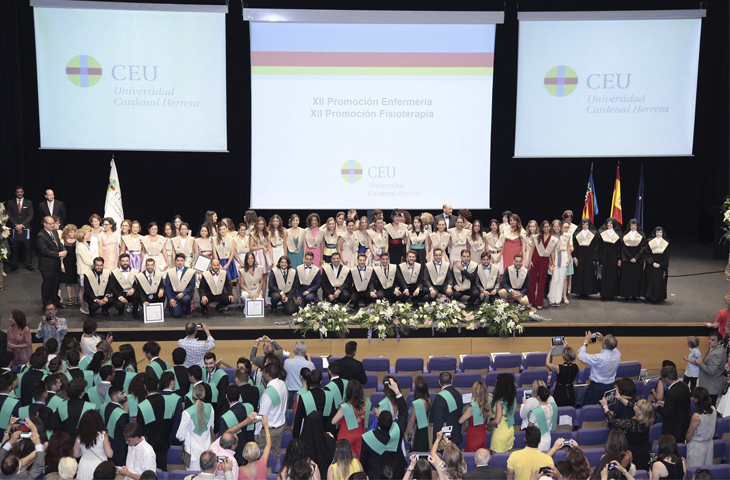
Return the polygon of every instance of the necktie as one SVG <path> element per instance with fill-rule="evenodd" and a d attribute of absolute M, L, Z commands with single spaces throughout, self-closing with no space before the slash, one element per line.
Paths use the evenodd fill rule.
<path fill-rule="evenodd" d="M 388 268 L 386 267 L 383 268 L 384 272 L 384 274 L 387 278 L 388 272 Z"/>
<path fill-rule="evenodd" d="M 310 270 L 311 268 L 311 266 L 305 266 L 305 270 Z"/>
<path fill-rule="evenodd" d="M 21 213 L 22 204 L 22 200 L 18 200 L 18 213 Z"/>
<path fill-rule="evenodd" d="M 152 285 L 153 283 L 153 277 L 150 273 L 148 276 L 149 284 Z"/>
<path fill-rule="evenodd" d="M 218 272 L 213 272 L 212 275 L 214 276 L 218 276 Z"/>
<path fill-rule="evenodd" d="M 97 274 L 97 278 L 98 284 L 100 284 L 101 276 L 102 275 Z"/>
<path fill-rule="evenodd" d="M 51 238 L 55 245 L 57 249 L 58 247 L 58 242 L 56 240 L 54 234 L 53 236 L 53 232 L 50 231 L 48 232 Z"/>
<path fill-rule="evenodd" d="M 515 271 L 516 276 L 519 276 L 519 273 L 520 269 L 518 268 L 516 268 Z"/>
<path fill-rule="evenodd" d="M 440 269 L 441 263 L 434 263 L 435 268 L 437 272 L 437 275 L 440 275 Z"/>

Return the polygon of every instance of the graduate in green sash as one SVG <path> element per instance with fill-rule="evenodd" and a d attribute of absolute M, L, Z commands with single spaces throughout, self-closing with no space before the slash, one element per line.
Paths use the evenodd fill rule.
<path fill-rule="evenodd" d="M 0 431 L 4 432 L 9 422 L 11 416 L 18 416 L 20 405 L 20 401 L 10 396 L 10 393 L 14 386 L 17 380 L 16 373 L 10 372 L 0 375 Z"/>
<path fill-rule="evenodd" d="M 159 380 L 159 379 L 163 372 L 169 369 L 169 365 L 164 361 L 159 358 L 161 347 L 157 342 L 149 341 L 143 346 L 143 351 L 149 363 L 145 371 L 147 375 Z"/>
<path fill-rule="evenodd" d="M 199 384 L 202 385 L 205 391 L 205 396 L 203 400 L 204 403 L 212 403 L 212 391 L 211 386 L 203 381 L 204 377 L 204 371 L 199 365 L 193 365 L 188 368 L 188 377 L 190 385 L 189 390 L 183 398 L 184 403 L 183 408 L 186 409 L 193 405 L 194 403 L 192 396 L 193 387 Z"/>
<path fill-rule="evenodd" d="M 20 400 L 22 405 L 29 405 L 32 401 L 31 391 L 36 382 L 42 381 L 45 376 L 44 369 L 47 362 L 47 355 L 40 352 L 36 352 L 31 355 L 29 363 L 30 367 L 31 368 L 18 375 L 18 384 L 15 393 L 16 397 Z"/>
<path fill-rule="evenodd" d="M 493 430 L 490 448 L 493 452 L 499 453 L 506 452 L 512 449 L 514 445 L 514 417 L 516 409 L 516 390 L 513 374 L 507 373 L 502 373 L 498 375 L 492 398 L 493 418 L 486 427 Z"/>
<path fill-rule="evenodd" d="M 396 421 L 388 410 L 381 412 L 378 418 L 378 428 L 362 435 L 362 446 L 360 458 L 363 468 L 370 478 L 380 478 L 384 466 L 391 466 L 395 473 L 395 478 L 402 478 L 406 467 L 406 462 L 401 445 L 407 425 L 409 413 L 406 402 L 396 384 L 392 382 L 391 387 L 396 395 L 398 415 Z"/>
<path fill-rule="evenodd" d="M 463 411 L 463 401 L 460 393 L 453 386 L 453 377 L 451 373 L 447 372 L 441 372 L 439 376 L 439 383 L 441 390 L 434 400 L 429 413 L 429 420 L 433 425 L 432 440 L 435 440 L 436 435 L 444 426 L 448 426 L 452 427 L 451 436 L 451 441 L 457 445 L 461 443 L 462 437 L 461 427 L 459 423 L 459 419 Z"/>
<path fill-rule="evenodd" d="M 177 394 L 183 397 L 190 391 L 190 383 L 188 369 L 184 364 L 187 358 L 187 353 L 184 348 L 178 347 L 173 350 L 172 354 L 173 366 L 169 369 L 175 376 L 175 382 L 177 390 Z"/>
<path fill-rule="evenodd" d="M 458 423 L 462 424 L 469 419 L 469 424 L 467 428 L 464 452 L 475 452 L 480 448 L 484 448 L 486 444 L 486 425 L 489 420 L 491 407 L 490 406 L 488 389 L 482 381 L 476 381 L 471 389 L 472 401 L 461 416 Z"/>
<path fill-rule="evenodd" d="M 126 461 L 127 451 L 125 439 L 123 435 L 124 427 L 129 423 L 130 419 L 129 413 L 125 409 L 127 402 L 127 396 L 123 388 L 113 384 L 108 391 L 108 396 L 109 402 L 103 407 L 101 411 L 107 430 L 113 452 L 112 461 L 117 465 L 123 465 Z"/>
<path fill-rule="evenodd" d="M 66 357 L 69 367 L 65 375 L 69 381 L 79 378 L 84 379 L 87 384 L 87 388 L 93 387 L 93 380 L 94 374 L 92 371 L 83 369 L 79 366 L 80 353 L 74 349 L 67 352 L 67 357 Z"/>
<path fill-rule="evenodd" d="M 422 452 L 430 451 L 430 439 L 428 435 L 429 418 L 428 415 L 431 405 L 430 396 L 426 379 L 420 375 L 415 378 L 413 391 L 414 395 L 411 412 L 406 433 L 407 437 L 411 438 L 411 451 Z"/>
<path fill-rule="evenodd" d="M 76 378 L 67 384 L 66 391 L 68 399 L 64 401 L 60 404 L 56 413 L 61 425 L 61 430 L 69 434 L 69 437 L 76 438 L 78 424 L 80 419 L 86 411 L 97 409 L 94 404 L 83 400 L 86 388 L 86 381 L 80 378 Z"/>
<path fill-rule="evenodd" d="M 142 428 L 145 438 L 155 451 L 166 452 L 169 448 L 175 411 L 180 401 L 178 396 L 174 394 L 166 396 L 161 395 L 158 391 L 159 386 L 158 379 L 145 374 L 145 384 L 148 394 L 146 399 L 139 403 L 136 421 Z M 167 470 L 167 455 L 157 455 L 157 468 Z"/>
<path fill-rule="evenodd" d="M 311 371 L 306 381 L 308 389 L 303 389 L 298 392 L 299 399 L 297 403 L 292 430 L 292 434 L 295 439 L 299 438 L 303 425 L 311 413 L 318 410 L 322 415 L 323 428 L 333 434 L 337 431 L 331 423 L 332 415 L 334 411 L 334 400 L 332 392 L 321 388 L 322 376 L 322 372 L 316 369 Z"/>
<path fill-rule="evenodd" d="M 190 464 L 187 468 L 193 470 L 199 470 L 199 460 L 202 453 L 208 450 L 213 440 L 212 431 L 214 424 L 214 414 L 212 406 L 208 403 L 202 402 L 205 395 L 205 390 L 202 385 L 197 385 L 193 387 L 192 396 L 195 403 L 183 411 L 180 426 L 176 433 L 177 439 L 181 441 L 185 452 L 189 453 L 191 459 Z"/>
<path fill-rule="evenodd" d="M 365 398 L 363 390 L 361 385 L 356 379 L 348 383 L 344 401 L 339 405 L 339 409 L 332 418 L 331 423 L 339 427 L 338 439 L 345 439 L 349 441 L 352 447 L 353 453 L 358 459 L 360 457 L 362 442 L 362 438 L 369 423 L 369 416 L 371 408 L 370 400 Z"/>
<path fill-rule="evenodd" d="M 328 364 L 328 372 L 330 377 L 330 381 L 324 388 L 329 391 L 333 394 L 335 405 L 340 405 L 343 401 L 348 385 L 348 381 L 339 377 L 340 369 L 339 360 Z"/>
<path fill-rule="evenodd" d="M 536 396 L 539 401 L 539 406 L 531 410 L 528 418 L 530 426 L 536 426 L 540 429 L 541 439 L 538 447 L 541 451 L 545 452 L 549 451 L 552 445 L 550 431 L 557 429 L 558 419 L 558 407 L 554 401 L 549 401 L 550 397 L 550 391 L 547 386 L 539 386 L 536 392 Z"/>
<path fill-rule="evenodd" d="M 36 382 L 32 390 L 32 396 L 34 403 L 20 407 L 19 412 L 19 418 L 30 418 L 34 417 L 39 409 L 46 406 L 46 402 L 47 392 L 45 384 L 42 382 Z"/>
<path fill-rule="evenodd" d="M 214 352 L 207 352 L 204 356 L 204 363 L 205 367 L 204 378 L 204 382 L 210 386 L 211 394 L 211 403 L 215 411 L 217 412 L 219 401 L 225 401 L 225 396 L 230 380 L 227 373 L 223 369 L 218 367 L 216 356 Z"/>
<path fill-rule="evenodd" d="M 221 436 L 230 429 L 239 423 L 244 421 L 248 416 L 256 410 L 254 406 L 248 403 L 242 403 L 241 398 L 240 387 L 237 385 L 229 385 L 226 394 L 226 398 L 228 405 L 228 409 L 220 417 L 218 430 Z M 255 442 L 254 425 L 250 424 L 245 428 L 240 429 L 233 432 L 237 438 L 237 445 L 235 451 L 235 458 L 241 465 L 243 458 L 243 450 L 247 442 Z"/>
<path fill-rule="evenodd" d="M 61 374 L 54 374 L 46 376 L 44 380 L 44 384 L 46 388 L 47 392 L 46 399 L 46 404 L 53 412 L 57 411 L 58 406 L 64 399 L 57 395 L 57 393 L 62 387 Z"/>

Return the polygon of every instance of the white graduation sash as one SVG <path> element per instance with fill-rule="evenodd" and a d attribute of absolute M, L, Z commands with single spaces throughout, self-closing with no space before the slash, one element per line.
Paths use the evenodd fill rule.
<path fill-rule="evenodd" d="M 273 247 L 279 247 L 284 245 L 284 240 L 283 236 L 281 236 L 278 230 L 275 230 L 273 235 L 270 235 L 270 240 L 272 248 Z"/>
<path fill-rule="evenodd" d="M 463 271 L 456 267 L 452 269 L 453 271 L 456 284 L 460 286 L 463 289 L 467 289 L 471 288 L 471 281 L 463 275 Z M 470 261 L 467 267 L 467 271 L 470 273 L 473 273 L 479 265 L 475 261 Z M 457 263 L 461 263 L 460 259 Z"/>
<path fill-rule="evenodd" d="M 600 233 L 600 235 L 604 242 L 614 244 L 612 243 L 616 243 L 619 239 L 619 236 L 614 232 L 616 231 L 612 229 L 610 230 L 604 230 L 604 231 Z"/>
<path fill-rule="evenodd" d="M 350 270 L 347 266 L 341 265 L 337 276 L 334 275 L 334 268 L 329 264 L 325 264 L 322 268 L 328 279 L 330 283 L 333 287 L 337 288 L 341 287 L 346 279 L 348 274 Z"/>
<path fill-rule="evenodd" d="M 630 235 L 630 233 L 626 233 L 623 237 L 623 241 L 626 246 L 630 247 L 634 247 L 639 246 L 643 238 L 640 233 L 637 232 L 634 240 L 631 240 Z"/>
<path fill-rule="evenodd" d="M 352 270 L 352 274 L 353 282 L 358 292 L 364 292 L 367 288 L 370 282 L 370 280 L 373 274 L 373 267 L 367 266 L 366 265 L 364 274 L 362 278 L 358 267 L 354 267 Z"/>
<path fill-rule="evenodd" d="M 287 279 L 284 283 L 284 278 L 280 268 L 276 268 L 272 270 L 277 286 L 282 293 L 286 294 L 290 292 L 292 288 L 296 273 L 294 269 L 289 268 L 287 272 Z"/>
<path fill-rule="evenodd" d="M 520 270 L 519 275 L 516 275 L 516 270 L 513 265 L 508 267 L 508 272 L 510 280 L 510 283 L 513 289 L 521 289 L 523 285 L 528 272 L 524 265 Z"/>
<path fill-rule="evenodd" d="M 160 288 L 160 284 L 164 279 L 166 275 L 156 270 L 154 271 L 153 282 L 151 286 L 147 277 L 147 271 L 141 272 L 135 275 L 135 277 L 140 285 L 147 295 L 156 295 Z"/>
<path fill-rule="evenodd" d="M 298 248 L 297 241 L 301 246 L 301 237 L 303 229 L 296 227 L 297 234 L 297 238 L 294 238 L 293 233 L 295 229 L 291 228 L 287 229 L 287 241 L 286 243 L 288 251 L 293 253 L 297 252 Z"/>
<path fill-rule="evenodd" d="M 178 269 L 174 268 L 170 270 L 168 277 L 169 277 L 173 292 L 178 293 L 183 292 L 189 283 L 194 277 L 196 272 L 193 268 L 187 268 L 183 274 L 182 279 L 178 281 L 178 275 L 177 270 Z"/>
<path fill-rule="evenodd" d="M 434 262 L 430 262 L 426 263 L 427 271 L 433 284 L 438 286 L 443 285 L 447 275 L 448 269 L 448 263 L 442 261 L 441 263 L 440 274 L 437 275 L 437 272 L 435 267 Z"/>
<path fill-rule="evenodd" d="M 319 269 L 316 265 L 312 265 L 310 270 L 306 273 L 305 265 L 302 264 L 297 267 L 297 274 L 299 279 L 299 283 L 306 286 L 310 285 L 319 270 Z"/>
<path fill-rule="evenodd" d="M 567 251 L 568 247 L 572 245 L 572 235 L 569 233 L 565 233 L 560 236 L 559 241 L 557 248 L 559 250 L 563 251 Z"/>
<path fill-rule="evenodd" d="M 491 265 L 489 272 L 489 277 L 484 270 L 483 266 L 479 265 L 477 269 L 477 275 L 481 282 L 482 287 L 487 290 L 492 290 L 495 286 L 499 278 L 500 271 L 498 265 Z"/>
<path fill-rule="evenodd" d="M 311 229 L 305 229 L 304 235 L 304 239 L 307 246 L 311 249 L 317 249 L 321 244 L 324 238 L 325 233 L 324 229 L 320 228 L 317 233 L 316 239 L 314 236 Z"/>
<path fill-rule="evenodd" d="M 504 243 L 504 239 L 501 235 L 496 237 L 491 234 L 487 234 L 486 239 L 487 244 L 490 252 L 497 252 L 502 249 Z"/>
<path fill-rule="evenodd" d="M 373 230 L 368 230 L 367 232 L 370 237 L 375 248 L 380 248 L 384 249 L 386 245 L 388 240 L 387 231 L 383 230 L 380 234 Z"/>
<path fill-rule="evenodd" d="M 394 265 L 389 265 L 388 270 L 388 274 L 387 279 L 384 273 L 382 266 L 375 268 L 375 272 L 381 284 L 385 289 L 389 289 L 393 287 L 397 271 L 397 267 Z"/>
<path fill-rule="evenodd" d="M 577 239 L 579 247 L 580 246 L 586 247 L 590 246 L 590 245 L 593 240 L 595 236 L 590 230 L 588 230 L 588 234 L 584 237 L 583 233 L 582 231 L 577 234 L 575 238 Z"/>
<path fill-rule="evenodd" d="M 338 241 L 340 235 L 335 229 L 335 232 L 331 234 L 327 231 L 325 231 L 324 237 L 324 241 L 325 245 L 336 245 Z"/>
<path fill-rule="evenodd" d="M 221 243 L 215 242 L 215 248 L 219 259 L 225 259 L 225 260 L 229 259 L 232 249 L 232 243 L 229 237 L 225 237 Z"/>
<path fill-rule="evenodd" d="M 100 282 L 97 282 L 96 272 L 92 270 L 91 272 L 87 272 L 86 275 L 89 281 L 89 283 L 93 292 L 96 297 L 104 296 L 106 293 L 106 289 L 109 281 L 110 271 L 105 269 L 102 272 L 100 276 L 101 277 Z"/>
<path fill-rule="evenodd" d="M 537 235 L 533 237 L 533 241 L 538 254 L 541 257 L 549 257 L 558 244 L 558 239 L 554 236 L 550 236 L 547 247 L 544 246 L 542 238 L 542 235 L 538 236 Z"/>
<path fill-rule="evenodd" d="M 355 234 L 349 235 L 349 233 L 341 234 L 341 238 L 343 239 L 343 249 L 348 251 L 353 254 L 357 253 L 359 248 L 359 242 Z"/>
<path fill-rule="evenodd" d="M 359 230 L 355 233 L 355 235 L 360 245 L 367 247 L 368 245 L 367 238 L 368 236 L 367 231 L 363 231 Z"/>
<path fill-rule="evenodd" d="M 408 234 L 409 240 L 411 245 L 420 245 L 425 244 L 427 236 L 427 232 L 423 231 L 417 233 L 412 231 L 411 230 Z"/>
<path fill-rule="evenodd" d="M 409 271 L 407 262 L 404 262 L 399 265 L 402 274 L 407 284 L 411 285 L 417 283 L 420 274 L 421 264 L 416 261 L 413 266 L 413 271 L 412 273 Z"/>
<path fill-rule="evenodd" d="M 473 251 L 483 251 L 485 248 L 485 244 L 484 235 L 482 234 L 476 239 L 478 240 L 473 240 L 472 236 L 469 236 L 467 239 Z"/>
<path fill-rule="evenodd" d="M 178 236 L 172 239 L 172 244 L 176 253 L 182 253 L 188 257 L 193 255 L 193 245 L 194 239 L 190 236 L 186 237 L 183 241 L 183 238 Z"/>
<path fill-rule="evenodd" d="M 384 230 L 389 234 L 390 238 L 397 239 L 402 239 L 408 232 L 407 228 L 404 224 L 400 223 L 398 229 L 393 228 L 392 222 L 384 226 Z"/>
<path fill-rule="evenodd" d="M 129 235 L 124 235 L 126 236 L 122 236 L 122 240 L 128 250 L 132 252 L 141 252 L 141 237 L 134 238 Z"/>
<path fill-rule="evenodd" d="M 254 291 L 258 290 L 263 274 L 263 267 L 260 265 L 256 266 L 252 276 L 249 272 L 242 269 L 240 271 L 240 275 L 243 277 L 245 285 L 249 290 Z"/>
<path fill-rule="evenodd" d="M 141 242 L 145 249 L 147 255 L 155 257 L 161 255 L 166 246 L 167 239 L 158 235 L 157 241 L 152 242 L 148 236 L 142 237 Z"/>
<path fill-rule="evenodd" d="M 120 269 L 116 268 L 111 272 L 114 276 L 117 281 L 120 285 L 126 291 L 133 288 L 134 279 L 136 274 L 139 273 L 138 270 L 130 268 L 130 272 L 125 280 Z"/>
<path fill-rule="evenodd" d="M 446 248 L 448 245 L 450 237 L 450 234 L 446 233 L 444 234 L 440 234 L 438 232 L 430 234 L 430 239 L 434 249 L 439 248 L 445 252 Z"/>
<path fill-rule="evenodd" d="M 452 241 L 452 251 L 460 255 L 462 249 L 466 247 L 467 238 L 466 240 L 468 231 L 464 228 L 461 233 L 457 232 L 456 228 L 453 228 L 448 231 Z"/>
<path fill-rule="evenodd" d="M 653 239 L 650 243 L 650 248 L 652 252 L 653 253 L 658 254 L 662 254 L 668 246 L 670 242 L 668 242 L 662 238 L 658 246 Z"/>
<path fill-rule="evenodd" d="M 245 234 L 242 238 L 240 235 L 233 236 L 233 240 L 236 247 L 236 252 L 242 263 L 245 258 L 246 253 L 250 252 L 250 240 L 249 235 Z"/>
<path fill-rule="evenodd" d="M 212 295 L 220 295 L 222 292 L 225 284 L 226 276 L 226 270 L 220 269 L 216 277 L 213 276 L 211 271 L 205 271 L 202 276 L 206 281 L 210 289 Z"/>
<path fill-rule="evenodd" d="M 578 225 L 571 223 L 569 229 L 568 233 L 571 235 L 577 230 L 578 226 Z"/>

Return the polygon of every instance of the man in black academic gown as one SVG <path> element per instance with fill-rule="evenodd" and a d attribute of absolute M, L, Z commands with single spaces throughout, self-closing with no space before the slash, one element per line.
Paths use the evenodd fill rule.
<path fill-rule="evenodd" d="M 31 390 L 33 403 L 20 407 L 19 412 L 19 418 L 33 418 L 41 407 L 46 407 L 46 399 L 48 394 L 45 385 L 42 381 L 38 381 L 33 386 Z"/>
<path fill-rule="evenodd" d="M 190 385 L 189 392 L 183 397 L 183 411 L 194 404 L 192 397 L 192 391 L 194 386 L 201 384 L 205 391 L 205 395 L 203 399 L 203 403 L 208 403 L 212 405 L 212 393 L 211 386 L 203 381 L 204 376 L 203 369 L 197 365 L 192 365 L 188 370 Z"/>
<path fill-rule="evenodd" d="M 467 304 L 472 307 L 479 298 L 480 292 L 477 285 L 477 269 L 480 266 L 475 262 L 471 260 L 471 254 L 468 249 L 464 249 L 460 252 L 461 260 L 455 263 L 452 269 L 452 273 L 454 278 L 454 289 L 453 293 L 454 299 L 460 301 L 463 297 L 468 296 L 467 300 Z"/>
<path fill-rule="evenodd" d="M 88 303 L 89 317 L 94 317 L 100 308 L 104 316 L 108 316 L 113 303 L 111 299 L 112 295 L 109 286 L 109 280 L 110 272 L 104 269 L 104 258 L 98 257 L 93 260 L 93 269 L 84 275 L 84 291 L 83 295 L 84 301 Z"/>
<path fill-rule="evenodd" d="M 60 423 L 60 429 L 68 434 L 70 438 L 76 438 L 77 432 L 77 427 L 80 419 L 86 411 L 96 410 L 96 406 L 92 403 L 84 401 L 83 398 L 87 386 L 87 382 L 81 378 L 75 378 L 68 383 L 66 390 L 68 399 L 64 401 L 60 404 L 56 413 L 57 419 Z"/>
<path fill-rule="evenodd" d="M 400 300 L 403 302 L 410 302 L 415 306 L 417 306 L 419 299 L 425 295 L 423 283 L 423 269 L 421 264 L 416 262 L 417 256 L 415 251 L 410 250 L 406 255 L 406 261 L 398 265 L 398 273 L 396 281 L 402 294 Z"/>
<path fill-rule="evenodd" d="M 301 393 L 297 403 L 292 429 L 292 434 L 294 439 L 299 438 L 304 422 L 308 421 L 307 418 L 312 412 L 319 411 L 322 415 L 323 428 L 334 435 L 336 431 L 330 420 L 337 407 L 334 406 L 333 396 L 330 391 L 326 391 L 321 388 L 321 384 L 323 377 L 321 371 L 316 369 L 311 372 L 310 376 L 306 381 L 308 390 Z"/>
<path fill-rule="evenodd" d="M 136 269 L 131 268 L 129 254 L 124 253 L 119 256 L 119 267 L 110 272 L 109 284 L 112 295 L 111 300 L 115 309 L 118 311 L 117 315 L 122 316 L 126 307 L 131 306 L 133 315 L 138 312 L 138 297 L 135 291 L 136 274 L 139 273 Z"/>
<path fill-rule="evenodd" d="M 429 423 L 433 423 L 433 440 L 435 441 L 437 433 L 442 430 L 443 425 L 452 427 L 451 436 L 451 441 L 457 445 L 461 443 L 462 437 L 462 431 L 459 419 L 463 410 L 463 403 L 461 395 L 452 385 L 453 379 L 451 373 L 447 372 L 442 372 L 439 376 L 439 384 L 442 389 L 433 401 L 429 414 Z"/>
<path fill-rule="evenodd" d="M 449 297 L 453 296 L 453 272 L 451 267 L 448 263 L 443 261 L 443 251 L 439 248 L 433 249 L 433 261 L 426 263 L 423 276 L 424 282 L 424 287 L 428 293 L 428 299 L 434 299 L 439 295 L 445 295 Z"/>
<path fill-rule="evenodd" d="M 226 392 L 230 383 L 230 379 L 225 371 L 221 368 L 218 365 L 215 353 L 211 352 L 204 353 L 204 363 L 205 367 L 204 376 L 204 382 L 210 386 L 211 392 L 211 403 L 215 412 L 215 420 L 218 421 L 220 417 L 220 412 L 222 404 L 226 402 Z"/>
<path fill-rule="evenodd" d="M 47 392 L 46 399 L 46 404 L 54 413 L 63 399 L 58 393 L 62 388 L 62 382 L 61 380 L 62 374 L 50 374 L 45 377 L 43 381 Z"/>
<path fill-rule="evenodd" d="M 339 360 L 328 363 L 328 371 L 330 378 L 330 380 L 324 388 L 333 394 L 333 401 L 335 405 L 339 405 L 344 400 L 348 381 L 340 377 L 340 360 Z"/>
<path fill-rule="evenodd" d="M 222 313 L 224 308 L 232 303 L 234 299 L 232 291 L 232 286 L 225 270 L 221 270 L 220 260 L 214 259 L 211 262 L 211 271 L 204 272 L 201 279 L 199 289 L 200 302 L 202 314 L 206 316 L 211 303 L 216 302 L 216 309 L 218 313 Z"/>
<path fill-rule="evenodd" d="M 256 411 L 257 406 L 241 402 L 240 389 L 237 385 L 228 385 L 225 396 L 228 406 L 227 411 L 221 415 L 219 423 L 219 431 L 222 435 L 229 429 L 246 419 L 251 413 Z M 243 462 L 242 454 L 244 446 L 249 442 L 255 442 L 254 430 L 255 426 L 252 422 L 252 424 L 242 429 L 237 433 L 238 443 L 235 452 L 235 457 L 240 466 Z"/>
<path fill-rule="evenodd" d="M 127 375 L 132 376 L 135 374 L 126 371 L 124 368 L 124 361 L 123 356 L 120 352 L 116 352 L 112 354 L 111 360 L 112 366 L 114 370 L 114 377 L 111 382 L 112 386 L 117 386 L 124 389 L 125 382 Z"/>
<path fill-rule="evenodd" d="M 0 375 L 0 410 L 10 411 L 12 416 L 17 417 L 21 405 L 19 400 L 10 396 L 10 394 L 17 382 L 17 375 L 11 371 Z M 7 423 L 4 425 L 0 425 L 0 432 L 4 433 Z M 6 403 L 13 406 L 6 406 Z"/>
<path fill-rule="evenodd" d="M 322 270 L 322 286 L 323 300 L 333 303 L 347 304 L 351 298 L 352 283 L 350 273 L 350 269 L 341 263 L 341 255 L 337 252 L 333 252 L 330 264 L 323 265 Z"/>
<path fill-rule="evenodd" d="M 94 374 L 93 371 L 87 370 L 83 370 L 79 368 L 80 354 L 78 350 L 71 350 L 67 352 L 67 357 L 68 369 L 65 375 L 69 381 L 79 378 L 85 380 L 89 386 L 93 385 Z"/>
<path fill-rule="evenodd" d="M 299 285 L 296 270 L 291 268 L 291 261 L 288 256 L 284 256 L 279 259 L 278 268 L 273 268 L 270 273 L 268 285 L 272 312 L 275 312 L 278 304 L 281 303 L 285 314 L 290 315 L 294 314 L 297 310 L 296 295 Z"/>
<path fill-rule="evenodd" d="M 40 352 L 36 352 L 31 355 L 29 363 L 30 368 L 26 370 L 18 376 L 18 390 L 16 393 L 22 405 L 29 405 L 32 401 L 32 391 L 33 387 L 37 382 L 41 382 L 45 376 L 44 369 L 46 365 L 47 356 Z M 23 417 L 27 418 L 31 417 Z"/>
<path fill-rule="evenodd" d="M 345 346 L 345 356 L 338 360 L 340 370 L 339 371 L 339 376 L 346 380 L 358 380 L 363 386 L 367 381 L 367 375 L 361 361 L 354 359 L 357 352 L 357 341 L 348 341 Z"/>
<path fill-rule="evenodd" d="M 141 427 L 147 442 L 160 454 L 156 456 L 157 467 L 164 471 L 167 471 L 167 451 L 170 446 L 174 415 L 174 408 L 166 409 L 166 403 L 179 403 L 179 397 L 175 395 L 163 396 L 158 392 L 159 382 L 155 377 L 146 376 L 145 383 L 148 394 L 147 398 L 139 404 L 136 421 Z"/>
<path fill-rule="evenodd" d="M 128 449 L 123 434 L 124 427 L 130 422 L 129 413 L 124 410 L 124 406 L 127 402 L 127 395 L 120 386 L 112 385 L 108 392 L 109 403 L 104 406 L 101 412 L 106 425 L 111 446 L 114 453 L 111 459 L 115 465 L 125 465 L 126 459 Z"/>
<path fill-rule="evenodd" d="M 173 350 L 172 355 L 173 364 L 172 371 L 175 377 L 176 389 L 177 394 L 182 398 L 190 391 L 190 382 L 188 368 L 184 366 L 187 355 L 185 348 L 178 347 Z"/>
<path fill-rule="evenodd" d="M 179 445 L 180 443 L 175 436 L 181 422 L 182 414 L 182 408 L 183 404 L 182 400 L 183 396 L 178 393 L 177 386 L 174 373 L 170 371 L 166 371 L 161 376 L 159 382 L 160 393 L 165 399 L 166 403 L 175 404 L 173 416 L 173 421 L 170 438 L 173 445 Z"/>
<path fill-rule="evenodd" d="M 378 299 L 385 299 L 392 302 L 400 301 L 402 292 L 399 287 L 398 274 L 398 265 L 390 265 L 390 255 L 385 251 L 380 258 L 381 263 L 380 267 L 374 267 L 375 277 L 375 284 L 376 294 Z"/>
<path fill-rule="evenodd" d="M 148 258 L 145 262 L 145 270 L 135 275 L 136 280 L 135 289 L 137 297 L 136 301 L 138 306 L 164 302 L 165 274 L 157 271 L 155 265 L 155 259 Z M 139 313 L 133 313 L 134 319 L 139 319 Z"/>
<path fill-rule="evenodd" d="M 169 369 L 169 365 L 159 357 L 161 349 L 160 345 L 154 341 L 147 341 L 143 347 L 143 351 L 149 363 L 145 370 L 145 375 L 152 377 L 158 381 L 163 372 Z"/>
<path fill-rule="evenodd" d="M 247 403 L 255 407 L 255 409 L 258 408 L 261 392 L 258 387 L 250 383 L 250 375 L 248 370 L 242 369 L 238 369 L 235 374 L 234 379 L 236 386 L 238 386 L 242 403 Z"/>
<path fill-rule="evenodd" d="M 387 465 L 394 469 L 394 478 L 402 478 L 406 467 L 406 461 L 401 446 L 407 425 L 409 414 L 406 402 L 395 383 L 391 383 L 390 387 L 396 395 L 398 415 L 397 422 L 393 418 L 390 411 L 381 411 L 378 420 L 378 428 L 363 434 L 360 461 L 364 471 L 370 479 L 381 478 L 382 469 Z"/>
<path fill-rule="evenodd" d="M 366 265 L 367 257 L 362 253 L 357 256 L 357 265 L 350 269 L 350 273 L 352 282 L 351 297 L 351 304 L 356 310 L 360 305 L 367 306 L 377 300 L 377 293 L 375 287 L 375 275 L 373 267 Z"/>
<path fill-rule="evenodd" d="M 313 264 L 313 254 L 310 252 L 306 252 L 303 259 L 303 264 L 298 266 L 296 270 L 298 286 L 296 293 L 295 301 L 298 307 L 302 308 L 311 303 L 314 303 L 317 299 L 317 292 L 321 285 L 321 273 L 319 268 Z"/>

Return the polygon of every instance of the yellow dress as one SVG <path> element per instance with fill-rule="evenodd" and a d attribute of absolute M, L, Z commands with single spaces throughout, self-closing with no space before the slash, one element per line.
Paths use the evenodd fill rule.
<path fill-rule="evenodd" d="M 500 422 L 494 430 L 492 434 L 490 448 L 493 452 L 498 453 L 507 452 L 513 448 L 515 436 L 513 427 L 514 421 L 514 407 L 512 410 L 512 417 L 510 418 L 503 403 L 500 401 L 502 403 L 503 411 L 502 417 Z"/>
<path fill-rule="evenodd" d="M 334 471 L 334 480 L 347 480 L 347 478 L 354 473 L 362 471 L 357 460 L 353 458 L 353 459 L 350 465 L 348 477 L 343 477 L 341 475 L 336 463 L 331 464 Z"/>

